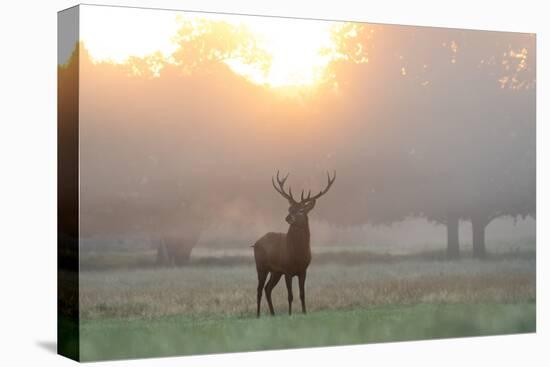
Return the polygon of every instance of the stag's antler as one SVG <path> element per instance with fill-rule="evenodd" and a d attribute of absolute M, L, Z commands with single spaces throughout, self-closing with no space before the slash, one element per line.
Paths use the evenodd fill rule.
<path fill-rule="evenodd" d="M 304 200 L 303 191 L 302 192 L 301 198 L 302 202 L 306 201 L 315 200 L 319 198 L 325 194 L 330 188 L 334 182 L 336 177 L 336 171 L 334 171 L 333 176 L 331 179 L 330 174 L 331 173 L 327 172 L 327 185 L 325 189 L 321 190 L 318 194 L 311 197 L 311 191 L 309 191 L 308 195 Z"/>
<path fill-rule="evenodd" d="M 297 204 L 297 203 L 293 197 L 292 192 L 290 186 L 289 188 L 289 192 L 288 194 L 285 192 L 284 185 L 289 175 L 288 173 L 283 179 L 279 179 L 279 169 L 277 172 L 276 179 L 279 186 L 279 188 L 275 185 L 275 181 L 272 175 L 272 184 L 275 190 L 292 204 Z"/>

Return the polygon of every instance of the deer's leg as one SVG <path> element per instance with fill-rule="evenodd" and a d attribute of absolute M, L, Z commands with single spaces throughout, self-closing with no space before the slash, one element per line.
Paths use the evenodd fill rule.
<path fill-rule="evenodd" d="M 271 315 L 274 315 L 274 310 L 272 302 L 271 294 L 273 289 L 279 281 L 282 275 L 282 273 L 276 272 L 271 272 L 270 278 L 266 286 L 265 287 L 266 297 Z"/>
<path fill-rule="evenodd" d="M 285 274 L 285 280 L 287 289 L 288 297 L 289 311 L 289 315 L 291 315 L 292 311 L 293 294 L 292 287 L 292 276 L 290 275 Z"/>
<path fill-rule="evenodd" d="M 304 314 L 306 313 L 305 296 L 305 285 L 306 275 L 306 271 L 303 272 L 298 275 L 299 281 L 299 285 L 300 299 L 302 307 L 302 310 Z"/>
<path fill-rule="evenodd" d="M 257 297 L 257 316 L 259 319 L 260 315 L 260 308 L 263 289 L 265 283 L 267 278 L 268 272 L 264 270 L 259 270 L 258 268 L 258 276 Z"/>

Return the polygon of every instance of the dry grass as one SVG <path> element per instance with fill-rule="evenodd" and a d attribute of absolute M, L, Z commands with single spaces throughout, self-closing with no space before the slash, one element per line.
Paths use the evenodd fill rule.
<path fill-rule="evenodd" d="M 424 303 L 511 303 L 532 302 L 536 299 L 535 284 L 535 258 L 506 258 L 484 262 L 468 259 L 455 262 L 423 260 L 419 259 L 355 265 L 320 263 L 313 262 L 308 273 L 307 288 L 307 302 L 310 311 L 355 309 L 384 305 L 404 305 Z M 195 317 L 252 316 L 255 311 L 256 272 L 252 264 L 239 264 L 231 266 L 221 265 L 190 266 L 183 268 L 116 270 L 82 272 L 80 280 L 80 303 L 81 317 L 86 320 L 108 317 L 136 318 L 149 318 L 170 315 L 185 315 Z M 283 280 L 274 291 L 274 301 L 277 313 L 287 312 L 286 291 Z M 297 299 L 297 283 L 295 279 L 295 310 L 299 309 Z M 262 306 L 265 313 L 266 307 L 264 299 Z"/>

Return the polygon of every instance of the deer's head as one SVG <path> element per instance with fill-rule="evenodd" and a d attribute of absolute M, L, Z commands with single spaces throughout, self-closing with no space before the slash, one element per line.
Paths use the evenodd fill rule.
<path fill-rule="evenodd" d="M 307 196 L 304 195 L 304 191 L 302 190 L 300 201 L 296 201 L 293 196 L 290 186 L 287 194 L 284 185 L 288 177 L 288 173 L 282 180 L 279 176 L 279 171 L 277 171 L 276 179 L 277 186 L 273 177 L 272 178 L 272 184 L 275 190 L 289 202 L 289 213 L 285 219 L 290 225 L 295 224 L 306 223 L 308 219 L 308 213 L 315 207 L 316 201 L 328 191 L 334 182 L 336 177 L 336 173 L 335 171 L 332 177 L 327 171 L 327 186 L 317 194 L 311 197 L 311 190 L 309 190 Z"/>

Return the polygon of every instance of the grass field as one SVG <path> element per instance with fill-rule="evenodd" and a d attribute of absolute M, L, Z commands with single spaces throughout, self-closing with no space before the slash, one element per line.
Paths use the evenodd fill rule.
<path fill-rule="evenodd" d="M 347 311 L 321 311 L 306 315 L 281 316 L 257 319 L 248 317 L 202 318 L 178 316 L 136 320 L 105 319 L 100 321 L 84 322 L 81 331 L 81 360 L 114 359 L 150 357 L 292 348 L 425 339 L 534 332 L 535 328 L 535 304 L 490 305 L 486 304 L 468 305 L 461 304 L 445 305 L 434 305 L 422 304 L 411 306 L 389 306 Z"/>
<path fill-rule="evenodd" d="M 308 272 L 306 293 L 309 314 L 287 316 L 286 290 L 282 280 L 273 293 L 277 317 L 268 317 L 265 297 L 262 304 L 262 319 L 255 319 L 256 272 L 251 262 L 221 263 L 197 263 L 181 268 L 138 268 L 122 270 L 82 271 L 80 276 L 81 356 L 83 360 L 110 359 L 318 346 L 451 337 L 531 332 L 535 331 L 535 256 L 493 258 L 488 261 L 465 259 L 453 262 L 415 257 L 388 261 L 336 263 L 328 261 L 314 262 Z M 299 310 L 296 279 L 294 310 Z"/>

